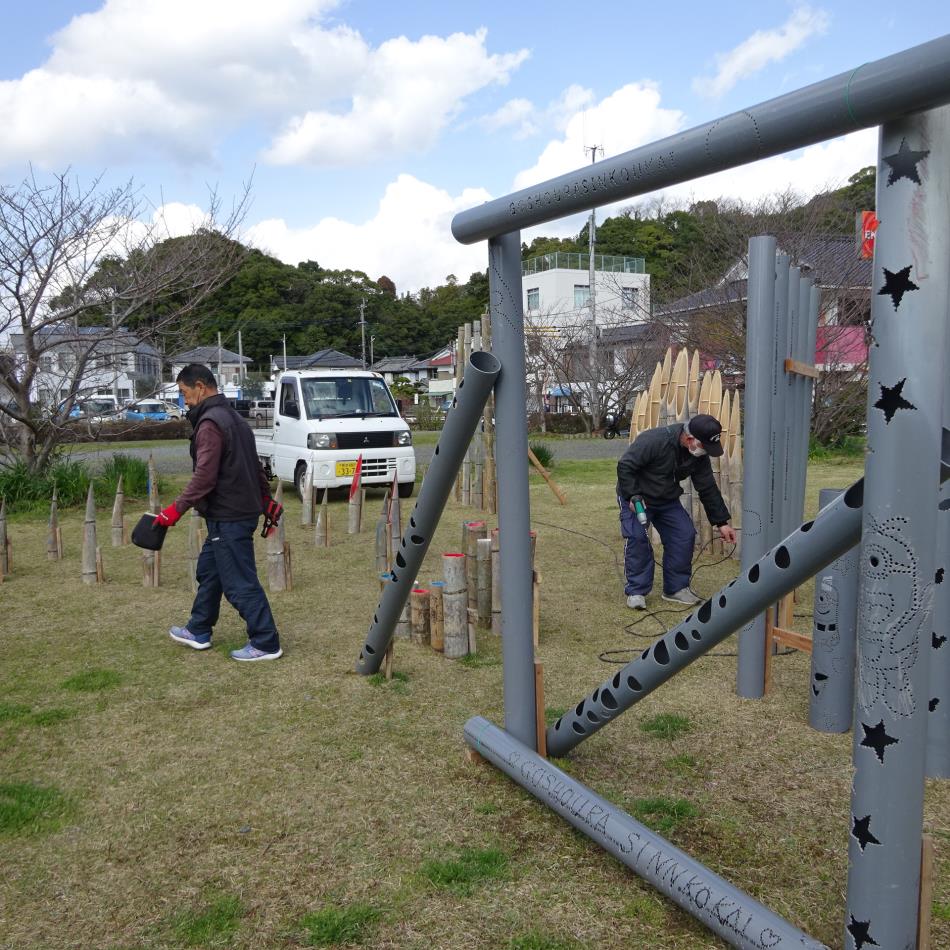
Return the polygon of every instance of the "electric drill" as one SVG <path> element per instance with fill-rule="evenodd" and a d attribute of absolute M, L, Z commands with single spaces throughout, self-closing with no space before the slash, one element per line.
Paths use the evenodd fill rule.
<path fill-rule="evenodd" d="M 647 527 L 648 521 L 646 513 L 646 507 L 642 496 L 638 495 L 633 495 L 631 499 L 638 522 L 645 528 Z"/>

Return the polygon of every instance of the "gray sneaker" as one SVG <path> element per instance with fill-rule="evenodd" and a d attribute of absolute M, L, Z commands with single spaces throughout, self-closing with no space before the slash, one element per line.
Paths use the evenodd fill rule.
<path fill-rule="evenodd" d="M 170 637 L 177 642 L 185 645 L 197 650 L 203 650 L 208 649 L 212 646 L 210 636 L 199 636 L 194 634 L 184 627 L 173 626 L 169 631 Z"/>
<path fill-rule="evenodd" d="M 673 594 L 669 594 L 663 593 L 662 598 L 663 600 L 687 607 L 691 607 L 701 603 L 701 600 L 690 588 L 686 587 Z"/>
<path fill-rule="evenodd" d="M 238 650 L 231 651 L 230 655 L 232 659 L 245 662 L 252 662 L 268 660 L 274 660 L 282 656 L 282 651 L 280 648 L 275 652 L 269 653 L 259 650 L 249 643 L 242 648 Z"/>
<path fill-rule="evenodd" d="M 646 610 L 645 597 L 642 595 L 638 595 L 628 595 L 626 598 L 626 606 L 631 609 Z"/>

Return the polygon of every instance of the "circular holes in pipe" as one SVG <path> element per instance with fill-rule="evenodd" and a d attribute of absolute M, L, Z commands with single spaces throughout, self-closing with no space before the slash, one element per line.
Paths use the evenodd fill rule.
<path fill-rule="evenodd" d="M 636 677 L 631 675 L 627 677 L 627 684 L 630 689 L 635 692 L 639 692 L 643 689 L 642 685 Z"/>
<path fill-rule="evenodd" d="M 586 731 L 584 727 L 578 722 L 574 721 L 571 725 L 573 730 L 577 733 L 581 735 L 586 735 Z"/>
<path fill-rule="evenodd" d="M 760 569 L 758 564 L 754 564 L 749 570 L 748 575 L 748 579 L 750 583 L 755 583 L 759 580 L 760 574 Z"/>
<path fill-rule="evenodd" d="M 621 681 L 621 674 L 619 671 L 615 676 L 612 681 L 612 685 L 614 689 L 619 689 Z"/>
<path fill-rule="evenodd" d="M 670 661 L 669 651 L 665 641 L 660 641 L 653 647 L 653 654 L 655 661 L 661 665 L 667 665 Z"/>
<path fill-rule="evenodd" d="M 719 604 L 720 608 L 725 608 L 727 604 L 727 599 L 724 594 L 719 599 Z"/>
<path fill-rule="evenodd" d="M 674 636 L 674 642 L 677 648 L 682 651 L 688 650 L 689 646 L 689 642 L 685 634 L 681 631 Z"/>
<path fill-rule="evenodd" d="M 785 569 L 790 566 L 791 560 L 788 549 L 783 544 L 776 550 L 774 558 L 776 564 L 780 569 Z"/>
<path fill-rule="evenodd" d="M 414 534 L 411 537 L 411 542 L 416 545 L 424 545 L 425 541 L 424 537 Z"/>
<path fill-rule="evenodd" d="M 802 533 L 806 533 L 814 526 L 814 520 L 805 523 L 801 525 L 800 530 Z"/>
<path fill-rule="evenodd" d="M 395 561 L 398 567 L 403 568 L 406 566 L 406 562 L 401 553 L 402 552 L 397 552 L 396 556 Z"/>
<path fill-rule="evenodd" d="M 364 647 L 365 652 L 371 656 L 375 654 L 375 650 L 369 644 L 365 644 Z"/>
<path fill-rule="evenodd" d="M 587 719 L 592 723 L 600 723 L 601 719 L 593 712 L 589 710 L 586 714 Z"/>
<path fill-rule="evenodd" d="M 601 695 L 601 704 L 606 708 L 612 710 L 618 708 L 618 702 L 610 691 L 604 688 Z"/>
<path fill-rule="evenodd" d="M 696 641 L 700 641 L 702 635 L 698 629 L 693 629 L 691 632 L 691 637 Z"/>
<path fill-rule="evenodd" d="M 697 613 L 697 619 L 702 623 L 706 623 L 710 619 L 712 606 L 711 601 L 707 600 L 699 609 Z"/>

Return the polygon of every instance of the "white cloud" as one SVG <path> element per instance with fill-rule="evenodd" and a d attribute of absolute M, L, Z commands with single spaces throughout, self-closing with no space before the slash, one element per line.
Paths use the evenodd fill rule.
<path fill-rule="evenodd" d="M 824 33 L 829 25 L 829 16 L 825 11 L 801 5 L 795 9 L 786 22 L 776 29 L 757 31 L 729 52 L 715 55 L 717 72 L 713 77 L 698 77 L 693 80 L 693 90 L 699 94 L 711 98 L 719 97 L 731 89 L 741 80 L 756 73 L 770 63 L 780 61 L 800 46 L 811 36 Z"/>
<path fill-rule="evenodd" d="M 421 287 L 442 284 L 448 274 L 454 274 L 463 282 L 474 272 L 487 268 L 487 253 L 484 245 L 466 246 L 455 241 L 450 230 L 452 218 L 460 211 L 488 200 L 491 196 L 482 189 L 469 188 L 455 197 L 406 173 L 387 186 L 374 217 L 360 224 L 327 217 L 310 227 L 291 229 L 283 219 L 264 220 L 249 228 L 246 236 L 254 245 L 288 263 L 294 264 L 310 259 L 333 269 L 350 268 L 364 270 L 373 280 L 384 274 L 394 280 L 399 293 L 416 291 Z"/>
<path fill-rule="evenodd" d="M 396 153 L 429 149 L 446 123 L 459 111 L 465 97 L 491 83 L 504 84 L 528 54 L 525 50 L 512 54 L 488 55 L 485 48 L 486 30 L 479 30 L 475 35 L 454 34 L 444 39 L 428 35 L 413 43 L 403 36 L 385 42 L 374 52 L 367 54 L 364 70 L 352 91 L 350 111 L 342 113 L 318 109 L 293 117 L 264 156 L 274 164 L 299 164 L 348 165 L 367 162 Z"/>
<path fill-rule="evenodd" d="M 479 125 L 487 131 L 492 132 L 514 127 L 514 138 L 526 138 L 536 134 L 539 130 L 537 111 L 533 103 L 529 100 L 522 98 L 516 98 L 508 101 L 493 113 L 484 116 L 477 120 Z"/>
<path fill-rule="evenodd" d="M 684 117 L 681 111 L 661 108 L 659 89 L 655 83 L 643 82 L 625 85 L 598 103 L 583 111 L 567 112 L 572 102 L 576 108 L 590 102 L 589 91 L 573 86 L 562 97 L 564 114 L 569 116 L 564 123 L 562 138 L 547 143 L 535 165 L 516 174 L 514 184 L 515 191 L 578 168 L 584 163 L 585 147 L 596 145 L 603 147 L 606 156 L 610 157 L 674 133 L 682 127 Z"/>
<path fill-rule="evenodd" d="M 411 41 L 401 36 L 373 48 L 350 27 L 321 22 L 337 0 L 167 0 L 108 0 L 100 10 L 76 17 L 52 38 L 53 51 L 46 63 L 17 79 L 0 82 L 0 164 L 31 161 L 44 167 L 87 159 L 108 161 L 158 155 L 186 162 L 212 159 L 221 137 L 250 121 L 276 137 L 267 155 L 282 163 L 368 160 L 384 153 L 429 147 L 470 94 L 491 83 L 504 83 L 528 53 L 489 54 L 484 31 Z"/>

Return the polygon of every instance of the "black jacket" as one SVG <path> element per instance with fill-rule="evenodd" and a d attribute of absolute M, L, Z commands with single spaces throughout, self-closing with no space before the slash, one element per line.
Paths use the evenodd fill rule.
<path fill-rule="evenodd" d="M 195 507 L 204 517 L 219 521 L 241 521 L 259 517 L 262 511 L 262 474 L 254 436 L 249 426 L 228 403 L 224 395 L 218 394 L 204 400 L 188 412 L 187 416 L 193 427 L 190 450 L 194 468 L 196 457 L 194 438 L 201 424 L 212 421 L 218 426 L 225 438 L 217 481 L 214 488 Z"/>
<path fill-rule="evenodd" d="M 626 504 L 633 495 L 641 495 L 647 505 L 677 500 L 683 493 L 680 482 L 690 476 L 711 524 L 717 526 L 729 523 L 730 513 L 716 484 L 709 456 L 694 457 L 678 443 L 684 426 L 677 424 L 646 430 L 637 437 L 618 462 L 618 494 Z"/>

